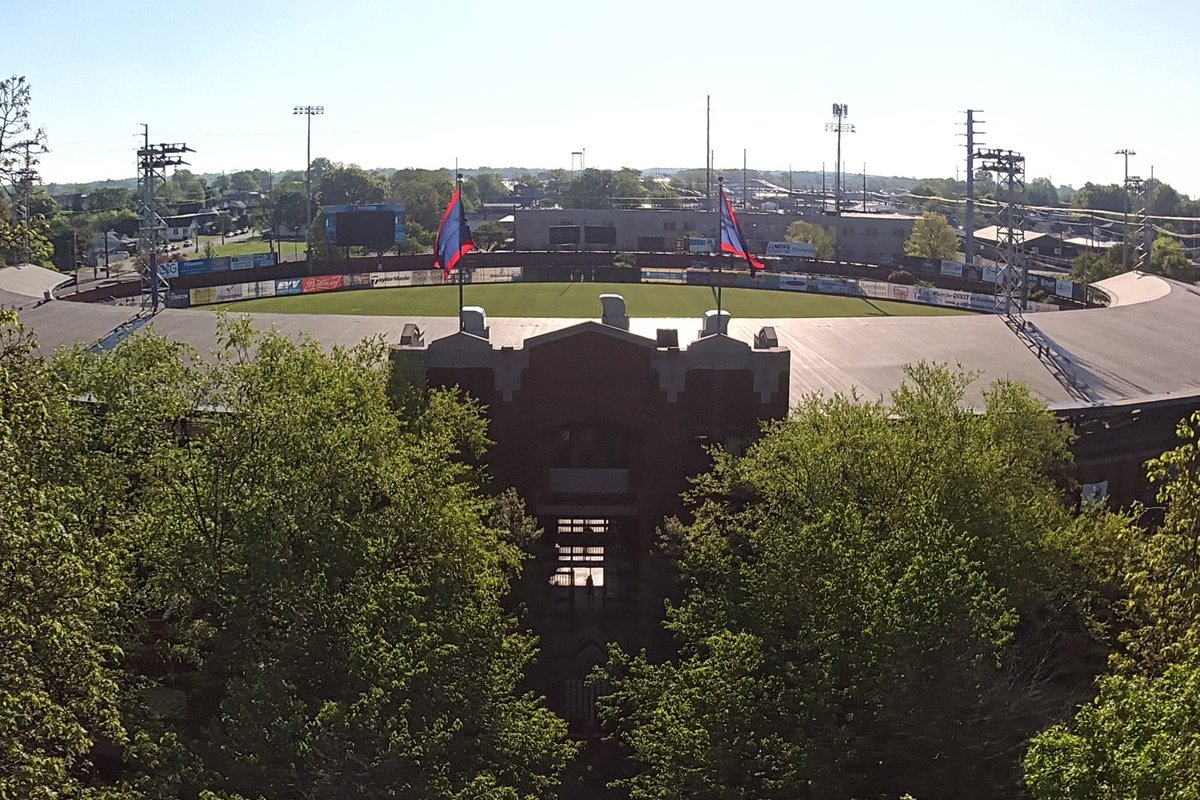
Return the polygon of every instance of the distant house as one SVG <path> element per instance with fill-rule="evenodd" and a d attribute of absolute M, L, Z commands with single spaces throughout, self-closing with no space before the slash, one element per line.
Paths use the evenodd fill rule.
<path fill-rule="evenodd" d="M 166 225 L 163 234 L 167 241 L 176 242 L 194 238 L 199 230 L 198 215 L 190 214 L 163 218 Z"/>
<path fill-rule="evenodd" d="M 1020 248 L 1024 252 L 1036 255 L 1052 257 L 1060 257 L 1064 256 L 1062 239 L 1050 233 L 1028 230 L 1021 231 Z M 989 249 L 993 252 L 998 246 L 1000 238 L 998 226 L 990 226 L 977 230 L 974 234 L 975 241 L 985 250 L 985 256 Z"/>

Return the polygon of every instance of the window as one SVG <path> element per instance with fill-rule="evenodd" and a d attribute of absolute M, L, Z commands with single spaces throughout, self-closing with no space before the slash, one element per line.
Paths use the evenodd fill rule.
<path fill-rule="evenodd" d="M 605 587 L 605 546 L 593 544 L 576 544 L 571 541 L 572 537 L 608 534 L 611 520 L 604 518 L 583 518 L 565 517 L 558 519 L 557 528 L 559 542 L 556 546 L 557 567 L 549 582 L 550 586 L 590 590 Z"/>

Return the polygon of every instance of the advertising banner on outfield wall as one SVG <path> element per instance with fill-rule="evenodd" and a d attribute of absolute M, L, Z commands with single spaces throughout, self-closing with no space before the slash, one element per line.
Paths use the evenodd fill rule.
<path fill-rule="evenodd" d="M 276 295 L 276 285 L 275 280 L 264 280 L 262 281 L 250 282 L 243 284 L 243 295 L 245 299 L 264 297 L 271 297 Z"/>
<path fill-rule="evenodd" d="M 254 268 L 254 254 L 248 254 L 246 255 L 235 255 L 230 258 L 230 266 L 231 270 L 244 270 Z"/>
<path fill-rule="evenodd" d="M 903 301 L 912 301 L 916 299 L 916 294 L 915 290 L 917 287 L 899 284 L 889 284 L 889 298 L 894 300 Z"/>
<path fill-rule="evenodd" d="M 1058 296 L 1066 298 L 1072 298 L 1074 294 L 1074 282 L 1062 279 L 1057 279 L 1055 282 L 1055 286 L 1054 293 Z"/>
<path fill-rule="evenodd" d="M 167 306 L 173 308 L 186 308 L 190 306 L 190 292 L 187 290 L 179 290 L 173 289 L 169 291 L 167 299 Z"/>
<path fill-rule="evenodd" d="M 306 277 L 302 278 L 302 290 L 304 294 L 335 291 L 344 287 L 344 275 L 321 275 L 320 276 Z"/>
<path fill-rule="evenodd" d="M 370 280 L 372 288 L 390 288 L 408 286 L 412 285 L 412 272 L 374 272 L 370 274 Z"/>
<path fill-rule="evenodd" d="M 270 252 L 263 253 L 256 253 L 252 255 L 254 268 L 264 267 L 272 266 L 276 263 L 274 254 Z"/>
<path fill-rule="evenodd" d="M 184 276 L 197 275 L 209 271 L 208 263 L 208 259 L 192 259 L 178 262 L 178 276 Z"/>
<path fill-rule="evenodd" d="M 942 260 L 940 263 L 940 271 L 942 275 L 959 278 L 963 277 L 963 271 L 965 266 L 964 262 L 960 262 L 951 260 Z"/>
<path fill-rule="evenodd" d="M 687 270 L 679 268 L 641 268 L 641 281 L 647 283 L 666 283 L 683 284 L 687 282 Z"/>
<path fill-rule="evenodd" d="M 349 289 L 371 288 L 372 284 L 372 273 L 349 273 L 344 276 L 344 288 Z"/>
<path fill-rule="evenodd" d="M 988 283 L 999 284 L 1001 279 L 1000 277 L 1001 273 L 1000 269 L 992 267 L 982 267 L 982 281 Z"/>
<path fill-rule="evenodd" d="M 810 283 L 809 276 L 801 274 L 787 273 L 779 273 L 779 287 L 781 290 L 794 291 L 809 291 Z"/>
<path fill-rule="evenodd" d="M 237 284 L 225 285 L 217 287 L 216 298 L 217 302 L 229 302 L 244 299 L 244 284 Z"/>
<path fill-rule="evenodd" d="M 216 287 L 198 287 L 190 290 L 190 305 L 195 306 L 211 304 L 216 302 Z"/>
<path fill-rule="evenodd" d="M 783 242 L 773 241 L 767 243 L 766 255 L 775 256 L 803 258 L 812 260 L 816 259 L 815 245 L 809 242 Z"/>
<path fill-rule="evenodd" d="M 276 295 L 297 295 L 303 293 L 302 278 L 280 278 L 275 280 L 275 291 Z"/>
<path fill-rule="evenodd" d="M 179 262 L 175 261 L 169 261 L 167 262 L 160 262 L 159 265 L 160 274 L 169 279 L 173 279 L 179 277 Z"/>

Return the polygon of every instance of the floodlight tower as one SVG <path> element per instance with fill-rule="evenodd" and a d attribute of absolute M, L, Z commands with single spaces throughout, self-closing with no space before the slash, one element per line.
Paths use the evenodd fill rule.
<path fill-rule="evenodd" d="M 835 163 L 835 213 L 840 215 L 842 206 L 842 183 L 841 136 L 843 132 L 850 133 L 855 132 L 854 125 L 843 122 L 848 115 L 848 104 L 833 103 L 832 112 L 836 122 L 826 123 L 825 130 L 837 133 L 837 159 Z"/>
<path fill-rule="evenodd" d="M 308 105 L 304 106 L 294 106 L 293 115 L 305 115 L 307 119 L 307 137 L 305 183 L 306 197 L 306 225 L 310 227 L 313 215 L 312 210 L 311 175 L 311 120 L 313 115 L 324 115 L 324 106 L 317 106 Z M 306 260 L 311 263 L 311 252 L 306 249 Z M 309 233 L 311 239 L 311 229 Z"/>
<path fill-rule="evenodd" d="M 1124 220 L 1122 250 L 1122 265 L 1123 271 L 1128 271 L 1128 248 L 1125 243 L 1128 238 L 1130 205 L 1129 194 L 1129 156 L 1136 155 L 1136 151 L 1126 148 L 1114 152 L 1114 154 L 1124 156 L 1124 177 L 1122 186 L 1124 194 Z"/>

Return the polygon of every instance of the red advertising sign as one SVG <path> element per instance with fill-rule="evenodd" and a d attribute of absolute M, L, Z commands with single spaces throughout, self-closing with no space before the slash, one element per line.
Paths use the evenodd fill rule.
<path fill-rule="evenodd" d="M 334 291 L 342 289 L 344 285 L 344 275 L 321 275 L 323 276 L 306 277 L 302 279 L 302 292 L 306 294 Z"/>

